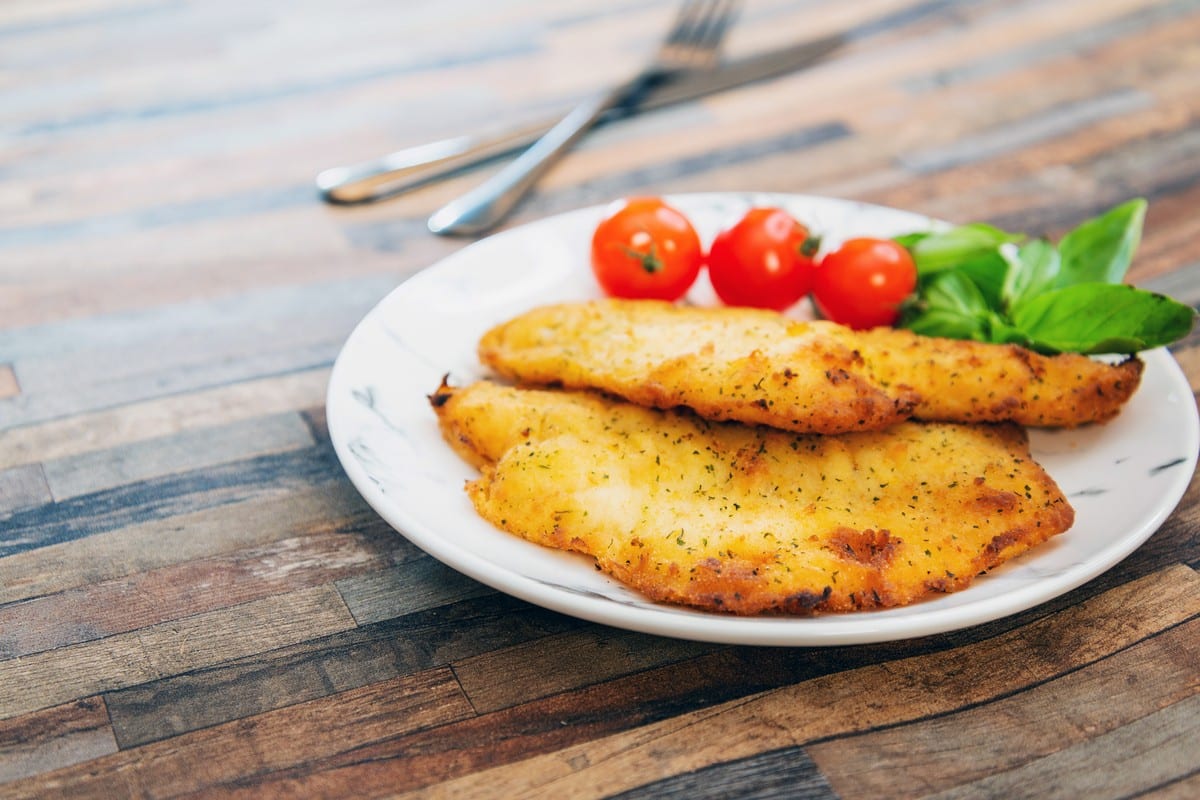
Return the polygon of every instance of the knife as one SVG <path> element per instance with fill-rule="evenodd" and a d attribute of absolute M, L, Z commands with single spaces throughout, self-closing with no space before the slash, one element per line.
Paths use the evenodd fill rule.
<path fill-rule="evenodd" d="M 335 204 L 362 204 L 389 198 L 451 174 L 521 150 L 531 145 L 556 124 L 561 117 L 546 120 L 494 136 L 465 135 L 400 150 L 371 161 L 327 169 L 317 174 L 316 185 L 323 200 Z M 723 63 L 709 69 L 700 69 L 682 72 L 674 79 L 652 87 L 608 111 L 600 120 L 601 124 L 780 75 L 815 62 L 846 42 L 845 35 L 836 34 Z"/>

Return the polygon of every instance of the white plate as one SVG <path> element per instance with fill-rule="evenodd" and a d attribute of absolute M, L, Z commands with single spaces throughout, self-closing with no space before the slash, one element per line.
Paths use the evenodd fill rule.
<path fill-rule="evenodd" d="M 402 534 L 437 559 L 490 586 L 540 606 L 604 624 L 673 637 L 753 645 L 834 645 L 903 639 L 963 628 L 1021 611 L 1070 590 L 1111 567 L 1139 546 L 1161 525 L 1182 497 L 1196 466 L 1200 434 L 1194 397 L 1180 368 L 1165 349 L 1148 352 L 1142 386 L 1120 416 L 1111 424 L 1072 431 L 1032 431 L 1033 452 L 1069 497 L 1078 514 L 1073 529 L 977 580 L 967 589 L 897 609 L 805 618 L 744 618 L 706 613 L 652 603 L 596 571 L 588 558 L 534 545 L 496 529 L 476 515 L 462 488 L 475 473 L 442 441 L 426 398 L 447 372 L 459 386 L 485 374 L 475 358 L 475 342 L 488 327 L 537 305 L 557 301 L 598 297 L 586 258 L 591 232 L 604 209 L 596 207 L 556 216 L 479 241 L 403 283 L 360 322 L 337 359 L 328 389 L 327 416 L 333 444 L 349 477 L 371 506 Z M 796 195 L 696 194 L 669 198 L 692 218 L 705 242 L 752 204 L 782 205 L 832 243 L 853 235 L 893 235 L 939 224 L 924 217 L 876 206 Z M 711 302 L 711 288 L 700 284 L 693 292 L 695 302 Z"/>

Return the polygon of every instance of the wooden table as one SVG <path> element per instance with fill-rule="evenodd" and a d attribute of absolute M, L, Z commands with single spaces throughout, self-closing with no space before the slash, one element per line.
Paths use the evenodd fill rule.
<path fill-rule="evenodd" d="M 322 404 L 332 362 L 355 323 L 396 284 L 466 244 L 425 232 L 427 214 L 486 175 L 482 170 L 376 205 L 332 208 L 312 188 L 317 171 L 444 136 L 541 117 L 620 77 L 652 47 L 674 4 L 455 0 L 432 3 L 167 2 L 163 0 L 9 0 L 0 18 L 0 797 L 326 796 L 585 797 L 1200 796 L 1200 494 L 1195 483 L 1155 536 L 1112 570 L 1072 592 L 1013 617 L 922 640 L 829 648 L 759 648 L 697 643 L 614 630 L 537 608 L 478 585 L 425 556 L 372 513 L 344 475 L 328 440 Z M 1196 305 L 1200 290 L 1200 8 L 1193 0 L 748 2 L 728 47 L 733 56 L 840 30 L 852 33 L 846 48 L 809 70 L 599 129 L 541 183 L 511 224 L 632 193 L 756 189 L 846 197 L 1052 236 L 1129 196 L 1150 199 L 1144 240 L 1130 279 Z M 1172 348 L 1195 388 L 1200 385 L 1200 335 Z"/>

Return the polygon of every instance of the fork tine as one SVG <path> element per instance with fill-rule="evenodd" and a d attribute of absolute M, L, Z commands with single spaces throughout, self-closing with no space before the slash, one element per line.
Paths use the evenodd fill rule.
<path fill-rule="evenodd" d="M 592 126 L 602 113 L 624 98 L 632 97 L 667 76 L 685 69 L 710 67 L 717 62 L 718 46 L 733 18 L 739 0 L 684 0 L 671 29 L 664 37 L 656 54 L 635 76 L 578 106 L 516 160 L 480 186 L 440 209 L 429 219 L 428 226 L 433 232 L 449 234 L 478 233 L 491 228 L 510 211 L 546 168 Z"/>
<path fill-rule="evenodd" d="M 717 46 L 723 38 L 727 29 L 734 19 L 739 4 L 738 0 L 685 0 L 670 31 L 662 42 L 662 48 L 673 52 L 676 57 L 697 60 L 711 58 Z"/>
<path fill-rule="evenodd" d="M 699 40 L 704 46 L 713 47 L 723 39 L 726 31 L 736 17 L 739 6 L 738 0 L 718 0 L 711 5 L 710 12 L 705 20 Z"/>
<path fill-rule="evenodd" d="M 696 27 L 703 21 L 703 16 L 715 0 L 684 0 L 675 18 L 669 33 L 663 39 L 663 45 L 676 45 L 685 44 L 694 40 Z"/>

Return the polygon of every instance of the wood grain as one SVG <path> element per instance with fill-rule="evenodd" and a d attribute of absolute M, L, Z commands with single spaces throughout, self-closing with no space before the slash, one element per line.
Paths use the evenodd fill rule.
<path fill-rule="evenodd" d="M 167 674 L 176 674 L 240 656 L 269 650 L 299 641 L 306 635 L 332 633 L 353 627 L 353 620 L 335 590 L 329 584 L 282 594 L 133 631 L 0 662 L 0 720 L 54 705 L 69 699 L 145 682 Z M 239 622 L 231 627 L 230 617 Z"/>
<path fill-rule="evenodd" d="M 829 676 L 684 715 L 623 734 L 561 750 L 528 763 L 492 769 L 438 784 L 435 796 L 482 797 L 506 792 L 532 796 L 561 796 L 566 793 L 597 797 L 627 789 L 650 778 L 681 772 L 783 746 L 920 719 L 1010 693 L 1116 651 L 1153 634 L 1162 620 L 1156 615 L 1164 608 L 1180 622 L 1200 613 L 1200 577 L 1188 568 L 1177 568 L 1123 586 L 1073 608 L 953 655 L 916 657 Z M 1142 599 L 1141 613 L 1128 613 L 1131 597 Z"/>
<path fill-rule="evenodd" d="M 29 464 L 0 471 L 0 503 L 7 510 L 11 511 L 46 504 L 53 500 L 43 467 L 38 464 Z"/>
<path fill-rule="evenodd" d="M 383 570 L 364 573 L 338 581 L 337 588 L 359 625 L 366 625 L 473 598 L 494 596 L 495 591 L 429 558 L 415 560 Z"/>
<path fill-rule="evenodd" d="M 257 714 L 375 682 L 447 666 L 456 660 L 580 626 L 578 621 L 528 606 L 504 596 L 463 602 L 327 636 L 171 676 L 105 694 L 118 741 L 126 748 L 236 719 L 247 713 Z"/>
<path fill-rule="evenodd" d="M 89 697 L 13 719 L 0 721 L 0 784 L 94 759 L 116 752 L 117 748 L 103 698 Z"/>
<path fill-rule="evenodd" d="M 7 467 L 40 461 L 52 461 L 192 430 L 307 407 L 320 401 L 328 384 L 328 370 L 319 369 L 248 381 L 201 391 L 122 405 L 112 409 L 87 413 L 37 424 L 0 430 L 0 465 Z"/>
<path fill-rule="evenodd" d="M 384 681 L 341 693 L 336 700 L 315 700 L 191 733 L 167 742 L 147 745 L 94 760 L 85 766 L 60 769 L 44 782 L 27 780 L 5 785 L 5 794 L 10 798 L 39 797 L 42 790 L 71 796 L 144 796 L 154 794 L 178 795 L 200 787 L 286 766 L 296 761 L 334 753 L 366 742 L 468 716 L 472 713 L 448 670 L 443 669 L 395 680 Z"/>
<path fill-rule="evenodd" d="M 1016 693 L 1122 650 L 1156 634 L 1163 610 L 1177 623 L 1200 613 L 1200 576 L 1182 566 L 1135 581 L 1022 627 L 947 651 L 933 642 L 925 654 L 895 657 L 884 666 L 854 647 L 844 659 L 840 653 L 760 650 L 727 651 L 588 689 L 576 699 L 547 699 L 459 723 L 449 728 L 366 748 L 326 763 L 263 778 L 244 788 L 244 796 L 277 792 L 277 783 L 303 793 L 322 794 L 352 784 L 361 797 L 387 796 L 408 789 L 416 796 L 606 796 L 661 779 L 827 738 L 917 721 Z M 773 672 L 787 675 L 776 689 L 719 702 L 740 674 L 771 682 Z M 813 678 L 803 679 L 794 662 L 810 659 Z M 1124 611 L 1134 597 L 1146 599 L 1140 606 Z M 628 705 L 607 716 L 614 701 Z M 856 656 L 868 664 L 855 667 Z"/>
<path fill-rule="evenodd" d="M 20 386 L 11 365 L 5 364 L 0 366 L 0 399 L 14 397 L 20 393 Z"/>
<path fill-rule="evenodd" d="M 716 645 L 680 640 L 655 641 L 653 637 L 605 628 L 587 628 L 490 653 L 455 663 L 455 672 L 474 706 L 482 714 L 569 690 L 677 661 L 684 661 L 717 649 Z"/>
<path fill-rule="evenodd" d="M 777 672 L 753 659 L 737 658 L 731 648 L 712 654 L 538 699 L 448 726 L 362 747 L 322 762 L 304 765 L 221 792 L 230 796 L 253 797 L 275 793 L 277 786 L 298 787 L 298 791 L 311 794 L 334 793 L 348 781 L 364 796 L 380 796 L 411 787 L 422 787 L 494 765 L 510 763 L 588 741 L 746 693 L 738 679 L 748 675 L 757 683 L 781 680 Z"/>
<path fill-rule="evenodd" d="M 1031 764 L 1042 760 L 1045 773 L 1048 758 L 1082 743 L 1096 741 L 1124 727 L 1155 727 L 1144 721 L 1165 708 L 1187 709 L 1200 691 L 1200 676 L 1195 669 L 1200 660 L 1200 620 L 1192 620 L 1022 693 L 946 716 L 848 739 L 817 743 L 807 750 L 839 796 L 922 796 L 969 785 L 999 773 L 1038 772 Z M 1036 779 L 1025 782 L 1039 794 L 1049 791 L 1046 780 Z M 1081 703 L 1079 698 L 1104 694 L 1105 704 Z M 1073 780 L 1063 790 L 1093 796 Z M 1152 676 L 1145 674 L 1146 662 L 1161 666 Z M 1106 773 L 1112 791 L 1120 783 Z M 995 789 L 978 788 L 980 793 L 995 793 Z M 921 770 L 911 769 L 914 762 L 922 764 Z"/>
<path fill-rule="evenodd" d="M 158 440 L 141 442 L 79 456 L 46 461 L 41 464 L 54 498 L 59 501 L 140 481 L 182 473 L 239 460 L 309 447 L 314 444 L 310 429 L 296 413 L 284 413 L 268 417 L 257 417 L 227 425 L 189 431 Z"/>
<path fill-rule="evenodd" d="M 369 524 L 375 517 L 364 517 L 367 507 L 357 492 L 345 484 L 294 489 L 285 496 L 254 497 L 207 509 L 142 522 L 56 544 L 29 549 L 0 559 L 0 603 L 16 602 L 129 575 L 285 539 L 305 530 L 334 529 L 340 524 Z M 159 546 L 169 541 L 170 547 Z"/>
<path fill-rule="evenodd" d="M 832 789 L 818 768 L 801 748 L 783 748 L 753 756 L 687 772 L 630 789 L 610 796 L 622 800 L 652 800 L 656 798 L 710 798 L 714 800 L 736 796 L 748 796 L 762 798 L 803 798 L 807 800 L 834 800 L 839 797 Z M 747 794 L 744 788 L 749 785 L 756 787 L 752 793 Z"/>
<path fill-rule="evenodd" d="M 331 448 L 318 446 L 226 463 L 215 467 L 156 478 L 42 506 L 15 511 L 6 520 L 6 527 L 12 538 L 0 542 L 0 557 L 87 537 L 104 532 L 169 518 L 195 510 L 214 509 L 247 499 L 268 499 L 298 489 L 306 489 L 332 482 L 330 472 L 336 461 Z"/>
<path fill-rule="evenodd" d="M 1127 797 L 1147 780 L 1160 784 L 1168 784 L 1194 773 L 1196 766 L 1194 758 L 1200 697 L 1194 696 L 1116 730 L 1011 770 L 990 775 L 962 788 L 946 793 L 940 797 L 962 796 L 963 792 L 987 795 L 1063 798 L 1084 796 L 1100 798 Z M 1148 770 L 1143 766 L 1139 777 L 1131 781 L 1129 764 L 1151 762 Z"/>
<path fill-rule="evenodd" d="M 0 607 L 0 659 L 19 657 L 84 641 L 90 641 L 176 619 L 320 585 L 365 568 L 390 563 L 394 534 L 368 538 L 335 533 L 274 541 L 266 545 L 145 572 Z"/>
<path fill-rule="evenodd" d="M 301 371 L 331 365 L 348 329 L 395 284 L 392 279 L 375 281 L 366 288 L 350 285 L 321 287 L 321 302 L 332 307 L 303 321 L 276 324 L 274 330 L 247 341 L 245 329 L 252 324 L 247 317 L 237 329 L 182 333 L 167 338 L 147 327 L 147 342 L 125 343 L 120 349 L 62 353 L 54 357 L 40 356 L 30 368 L 38 382 L 17 397 L 0 401 L 0 423 L 8 426 L 23 425 L 193 390 L 202 390 L 251 378 Z M 71 391 L 58 381 L 78 374 L 80 383 L 72 382 Z M 252 317 L 256 304 L 249 304 L 244 313 Z"/>
<path fill-rule="evenodd" d="M 1188 776 L 1176 781 L 1168 782 L 1144 792 L 1141 796 L 1155 800 L 1186 800 L 1195 796 L 1200 789 L 1200 772 L 1193 770 Z"/>

